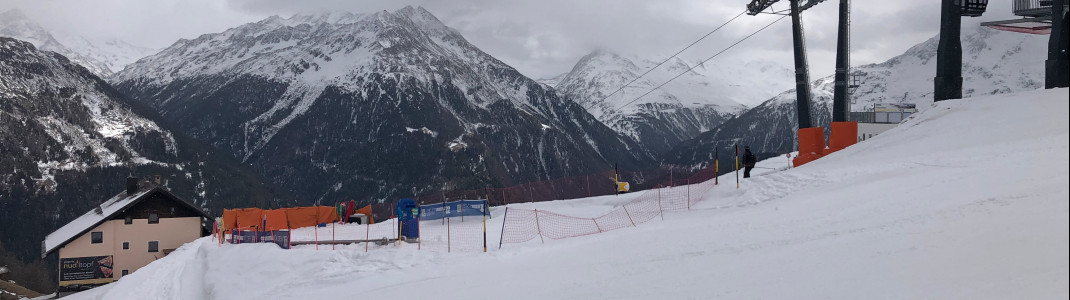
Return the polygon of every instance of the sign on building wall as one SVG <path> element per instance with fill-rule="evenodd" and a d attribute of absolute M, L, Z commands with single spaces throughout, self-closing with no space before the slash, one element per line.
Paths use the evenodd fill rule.
<path fill-rule="evenodd" d="M 59 274 L 61 286 L 77 284 L 91 284 L 108 283 L 114 281 L 113 272 L 114 261 L 113 256 L 98 256 L 86 257 L 64 258 L 60 258 L 60 269 Z"/>

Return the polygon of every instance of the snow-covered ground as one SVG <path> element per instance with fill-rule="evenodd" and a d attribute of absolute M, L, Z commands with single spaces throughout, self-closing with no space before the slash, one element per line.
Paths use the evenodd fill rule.
<path fill-rule="evenodd" d="M 584 237 L 492 247 L 488 253 L 427 251 L 410 244 L 380 246 L 350 245 L 331 250 L 302 247 L 284 251 L 271 244 L 218 245 L 207 239 L 198 240 L 111 285 L 74 295 L 69 299 L 295 299 L 421 297 L 441 299 L 588 299 L 631 298 L 683 299 L 740 298 L 802 299 L 819 298 L 850 299 L 958 298 L 963 299 L 1066 299 L 1070 294 L 1068 231 L 1070 223 L 1070 128 L 1067 88 L 940 102 L 887 133 L 801 167 L 783 170 L 759 169 L 736 190 L 733 175 L 728 175 L 689 211 L 667 212 L 664 221 L 657 219 L 636 226 Z M 591 218 L 629 201 L 631 195 L 516 205 Z M 488 223 L 489 243 L 496 246 L 503 208 L 495 208 Z M 759 165 L 778 169 L 787 164 L 780 156 Z"/>

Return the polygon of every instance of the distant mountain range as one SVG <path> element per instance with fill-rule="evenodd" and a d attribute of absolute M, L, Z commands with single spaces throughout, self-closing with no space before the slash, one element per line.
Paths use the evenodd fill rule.
<path fill-rule="evenodd" d="M 29 42 L 0 37 L 0 242 L 23 258 L 40 256 L 38 246 L 46 234 L 124 189 L 125 177 L 132 175 L 142 178 L 160 175 L 163 183 L 177 195 L 217 215 L 223 207 L 279 206 L 280 201 L 290 198 L 286 192 L 266 184 L 264 179 L 232 157 L 178 131 L 146 106 L 128 99 L 87 69 L 54 52 L 39 50 Z"/>
<path fill-rule="evenodd" d="M 648 168 L 655 159 L 632 140 L 607 127 L 578 105 L 470 44 L 459 32 L 446 26 L 424 8 L 408 7 L 396 11 L 365 14 L 338 13 L 273 17 L 191 40 L 182 40 L 152 56 L 140 60 L 113 77 L 118 89 L 149 105 L 190 134 L 236 156 L 279 185 L 297 195 L 301 204 L 352 199 L 376 202 L 446 189 L 500 186 L 611 169 L 615 162 L 624 168 Z"/>
<path fill-rule="evenodd" d="M 1046 55 L 1047 37 L 998 31 L 981 27 L 966 27 L 962 33 L 963 56 L 964 97 L 1025 91 L 1042 88 L 1044 84 L 1044 62 Z M 680 143 L 664 156 L 663 163 L 703 166 L 714 158 L 716 150 L 726 158 L 734 144 L 751 146 L 754 151 L 769 154 L 781 154 L 796 150 L 797 113 L 795 105 L 796 93 L 791 89 L 691 140 Z M 939 39 L 934 37 L 911 48 L 904 53 L 882 63 L 852 67 L 851 73 L 859 80 L 859 87 L 852 91 L 852 112 L 872 109 L 874 103 L 914 103 L 920 111 L 929 108 L 933 101 L 933 79 L 935 75 L 936 51 Z M 827 127 L 831 119 L 833 80 L 831 76 L 816 80 L 813 84 L 812 116 L 815 126 Z"/>
<path fill-rule="evenodd" d="M 720 64 L 710 63 L 702 65 L 675 58 L 658 67 L 658 62 L 601 50 L 585 55 L 570 72 L 543 83 L 554 83 L 559 92 L 585 107 L 601 121 L 617 131 L 638 141 L 641 146 L 652 155 L 659 156 L 681 141 L 693 138 L 702 132 L 713 129 L 729 118 L 736 116 L 748 109 L 743 103 L 774 96 L 775 92 L 789 87 L 793 71 L 769 62 L 727 63 Z M 659 86 L 682 74 L 678 78 L 655 90 Z M 638 78 L 649 70 L 648 75 Z"/>
<path fill-rule="evenodd" d="M 157 52 L 159 50 L 133 45 L 124 41 L 114 39 L 98 41 L 92 41 L 82 36 L 50 32 L 18 10 L 10 10 L 0 14 L 0 37 L 9 37 L 29 42 L 35 45 L 38 49 L 56 52 L 81 65 L 102 78 L 107 78 L 121 70 L 127 65 L 141 58 Z"/>

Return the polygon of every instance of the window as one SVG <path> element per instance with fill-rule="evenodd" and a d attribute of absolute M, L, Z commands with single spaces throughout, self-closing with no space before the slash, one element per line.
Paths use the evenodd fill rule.
<path fill-rule="evenodd" d="M 91 234 L 92 244 L 96 244 L 103 243 L 103 232 L 92 232 Z"/>
<path fill-rule="evenodd" d="M 124 222 L 124 224 L 128 224 L 126 225 L 132 224 L 132 216 L 126 216 Z"/>
<path fill-rule="evenodd" d="M 149 241 L 148 244 L 148 252 L 159 252 L 158 243 L 160 242 L 156 241 Z"/>
<path fill-rule="evenodd" d="M 149 224 L 158 224 L 159 222 L 159 215 L 155 213 L 151 213 L 149 216 L 148 221 Z"/>
<path fill-rule="evenodd" d="M 129 248 L 129 242 L 123 242 L 123 248 L 124 250 L 128 250 Z"/>
<path fill-rule="evenodd" d="M 125 269 L 121 271 L 122 276 L 125 276 L 129 274 L 129 271 Z"/>

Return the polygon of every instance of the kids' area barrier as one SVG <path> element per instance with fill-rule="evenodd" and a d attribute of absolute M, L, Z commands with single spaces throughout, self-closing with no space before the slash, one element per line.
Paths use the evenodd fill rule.
<path fill-rule="evenodd" d="M 506 208 L 499 246 L 506 243 L 522 243 L 538 238 L 543 242 L 546 238 L 559 239 L 589 235 L 638 225 L 657 218 L 664 219 L 664 211 L 674 211 L 689 210 L 693 204 L 702 199 L 706 192 L 717 183 L 711 180 L 717 176 L 716 170 L 706 169 L 682 180 L 671 181 L 654 189 L 645 190 L 636 199 L 601 216 L 592 218 L 586 217 L 575 217 L 537 209 L 512 209 Z"/>
<path fill-rule="evenodd" d="M 290 245 L 315 248 L 328 247 L 332 249 L 360 247 L 367 251 L 380 247 L 405 244 L 415 246 L 420 250 L 454 252 L 488 251 L 487 221 L 494 217 L 503 219 L 500 234 L 497 247 L 501 248 L 503 244 L 528 242 L 537 238 L 541 241 L 583 236 L 629 227 L 634 227 L 654 219 L 664 219 L 664 211 L 689 211 L 716 183 L 717 169 L 715 165 L 676 180 L 673 173 L 664 174 L 668 180 L 653 185 L 649 179 L 645 185 L 654 187 L 642 191 L 631 201 L 598 217 L 577 217 L 545 210 L 510 208 L 503 209 L 500 216 L 491 216 L 489 209 L 494 197 L 477 197 L 445 202 L 447 193 L 442 193 L 436 202 L 433 198 L 401 199 L 391 206 L 391 218 L 385 222 L 370 224 L 345 223 L 338 213 L 355 210 L 327 206 L 290 208 L 273 210 L 251 209 L 225 210 L 218 233 L 220 242 L 279 242 L 287 238 Z M 564 195 L 557 191 L 536 191 L 528 188 L 518 189 L 514 188 L 463 191 L 474 195 L 490 195 L 495 192 L 504 195 L 501 202 L 512 203 L 508 197 L 513 189 L 530 193 L 526 199 L 518 196 L 517 201 L 552 199 L 552 195 Z M 612 184 L 603 184 L 601 189 L 584 189 L 583 194 L 613 194 Z M 372 207 L 366 206 L 356 211 L 370 215 Z M 590 175 L 568 179 L 582 178 L 583 187 Z M 577 199 L 588 195 L 576 195 Z"/>

